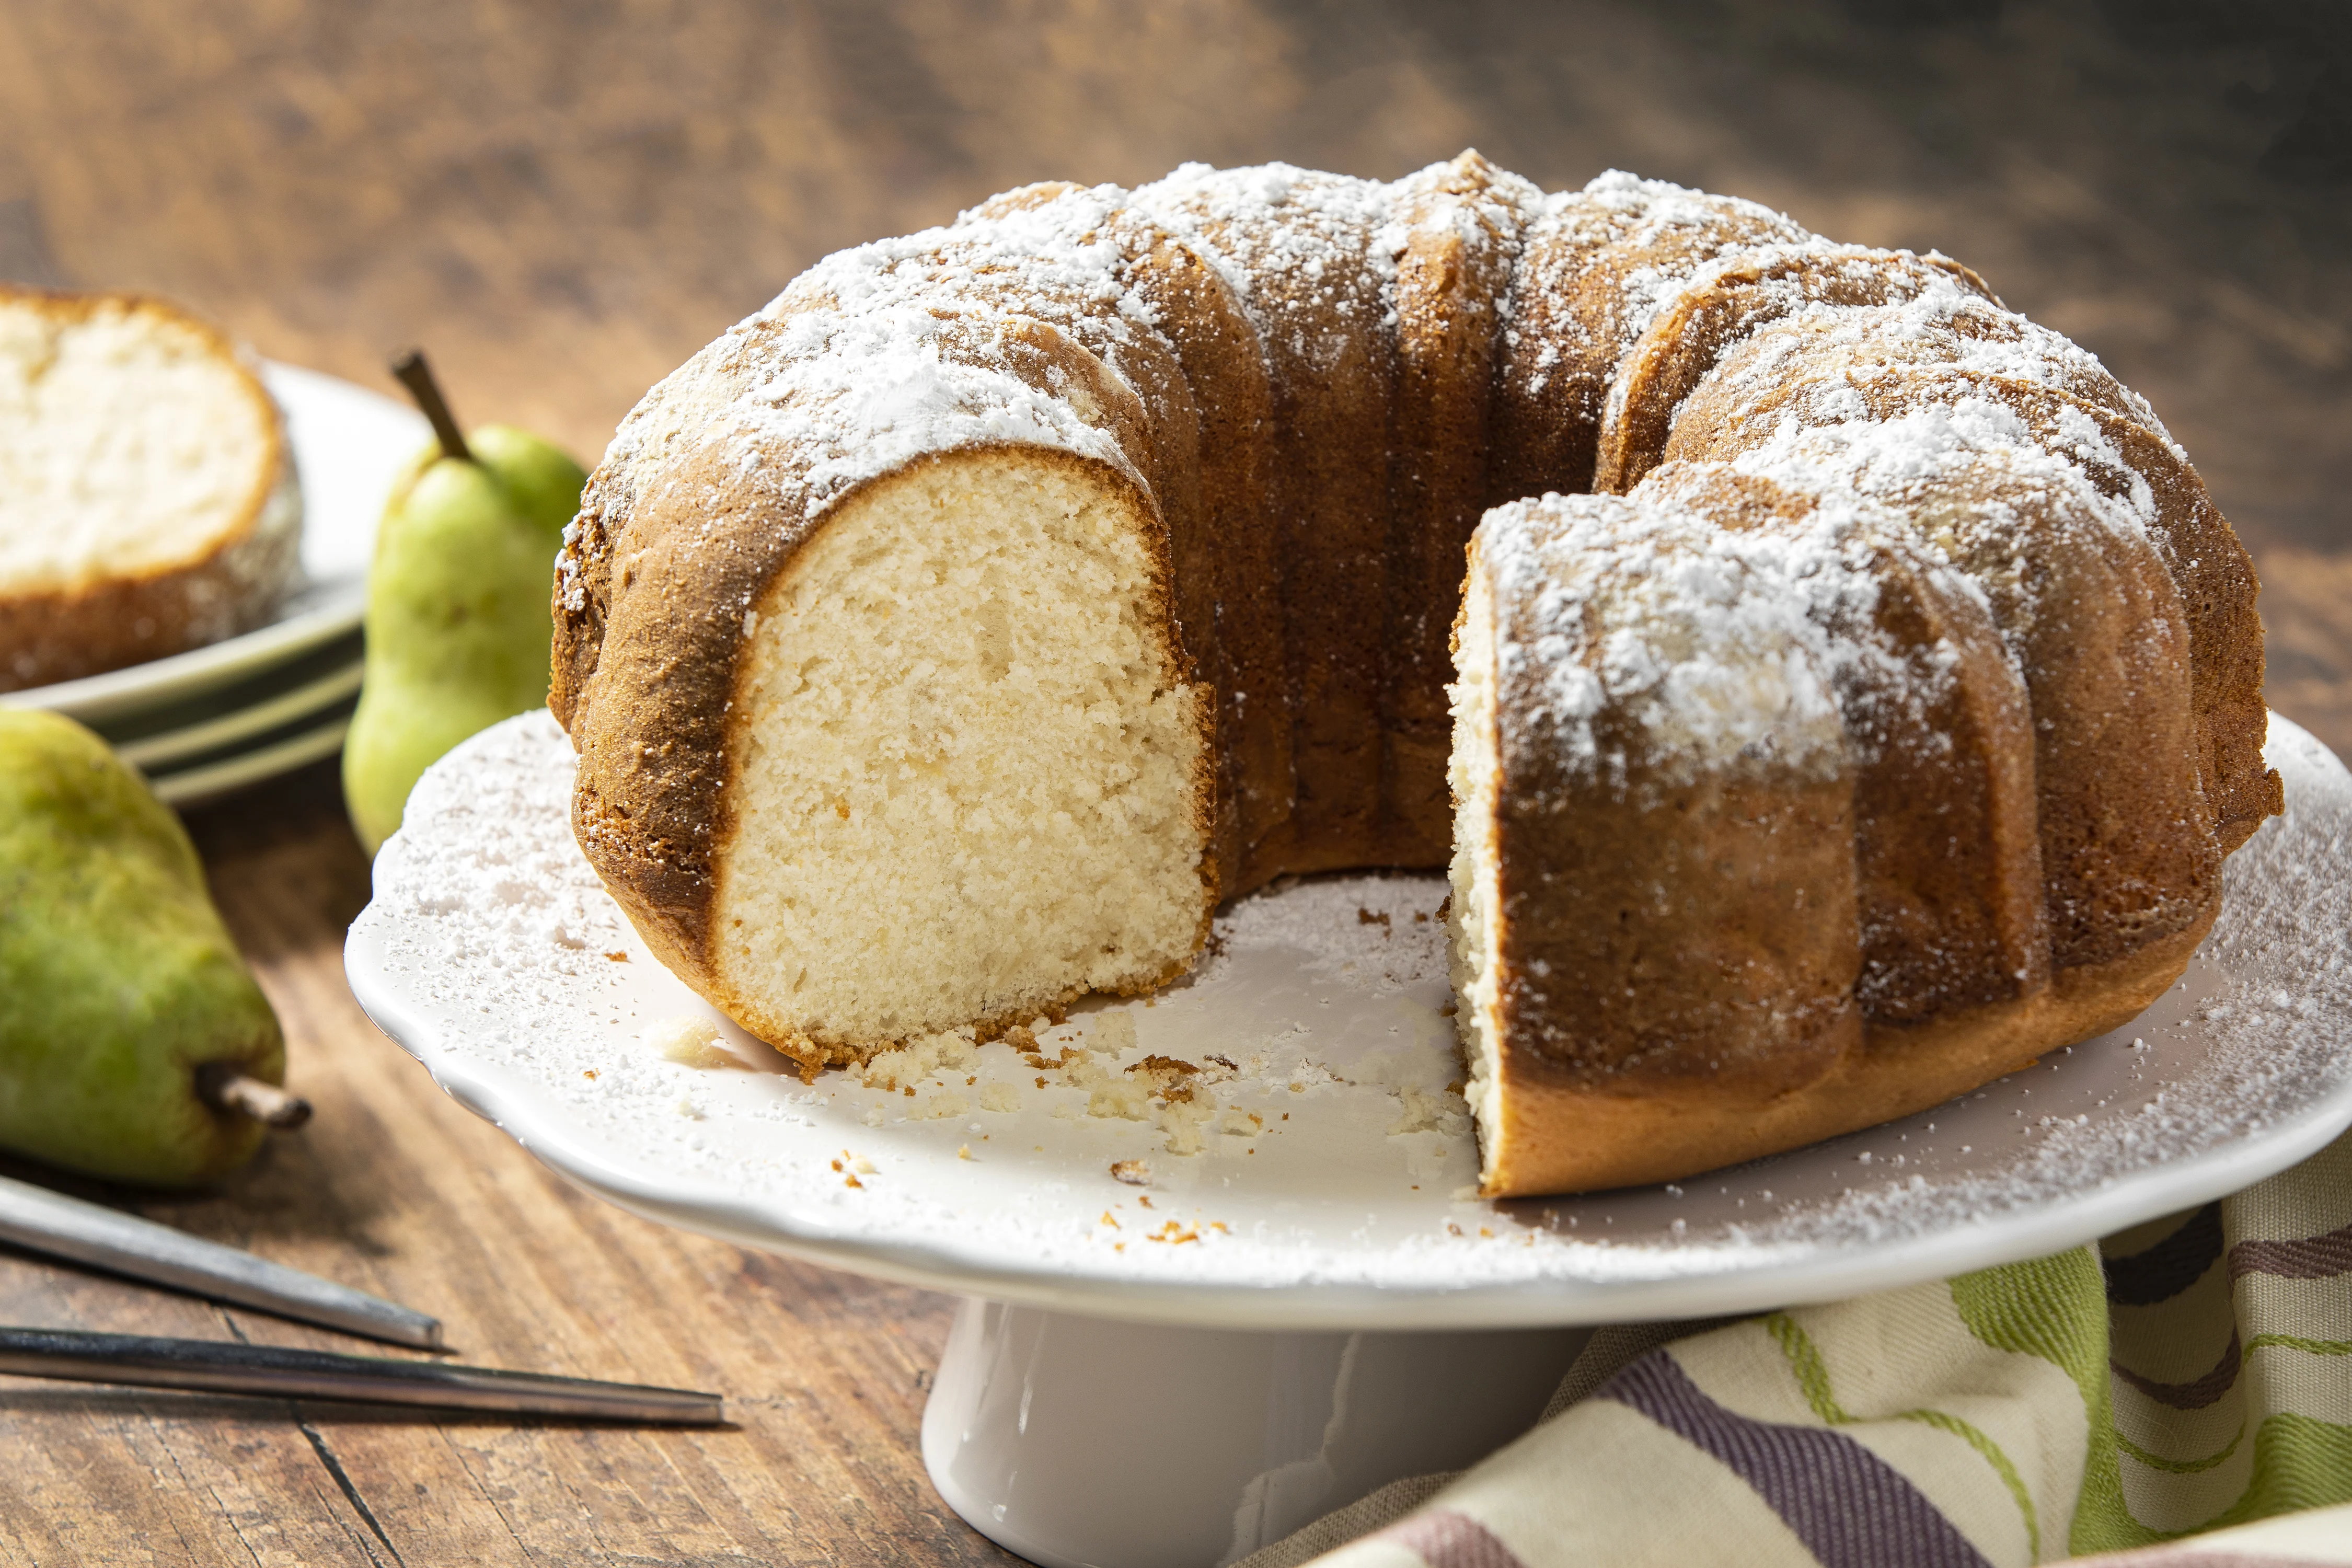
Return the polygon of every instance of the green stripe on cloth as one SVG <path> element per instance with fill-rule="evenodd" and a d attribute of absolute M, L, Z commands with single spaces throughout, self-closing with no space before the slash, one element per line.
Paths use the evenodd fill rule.
<path fill-rule="evenodd" d="M 1809 1333 L 1786 1312 L 1774 1312 L 1766 1319 L 1766 1327 L 1780 1345 L 1802 1392 L 1816 1416 L 1830 1425 L 1849 1425 L 1861 1419 L 1844 1409 L 1835 1396 L 1826 1363 Z M 1894 1418 L 1921 1423 L 1960 1438 L 1977 1451 L 1993 1469 L 2018 1505 L 2027 1536 L 2029 1554 L 2037 1562 L 2040 1557 L 2039 1517 L 2031 1492 L 2020 1471 L 1992 1438 L 1970 1422 L 1929 1407 L 1898 1412 Z"/>
<path fill-rule="evenodd" d="M 2291 1414 L 2273 1415 L 2256 1428 L 2252 1476 L 2245 1492 L 2227 1510 L 2187 1530 L 2158 1530 L 2132 1516 L 2120 1482 L 2122 1455 L 2167 1474 L 2197 1474 L 2217 1467 L 2234 1454 L 2243 1435 L 2218 1454 L 2189 1461 L 2164 1460 L 2116 1431 L 2105 1361 L 2108 1321 L 2102 1273 L 2088 1248 L 2055 1258 L 1983 1270 L 1950 1281 L 1955 1306 L 1972 1333 L 1994 1347 L 2040 1355 L 2064 1370 L 2081 1388 L 2090 1419 L 2091 1443 L 2068 1548 L 2078 1554 L 2148 1545 L 2281 1512 L 2352 1500 L 2352 1428 Z M 2352 1353 L 2352 1342 L 2311 1340 L 2284 1334 L 2255 1334 L 2246 1341 L 2247 1354 L 2266 1343 L 2328 1355 Z"/>
<path fill-rule="evenodd" d="M 1972 1335 L 1995 1348 L 2042 1357 L 2068 1374 L 2081 1393 L 2087 1417 L 2089 1447 L 2067 1547 L 2076 1554 L 2147 1544 L 2164 1538 L 2135 1521 L 2125 1503 L 2114 1425 L 2108 1368 L 2109 1327 L 2105 1276 L 2095 1252 L 2085 1246 L 2053 1258 L 1999 1267 L 1957 1277 L 1948 1284 L 1955 1308 Z"/>
<path fill-rule="evenodd" d="M 2245 1494 L 2226 1511 L 2188 1531 L 2173 1532 L 2172 1537 L 2240 1524 L 2281 1513 L 2352 1501 L 2352 1428 L 2289 1413 L 2264 1419 L 2255 1434 L 2252 1479 Z"/>
<path fill-rule="evenodd" d="M 2140 1464 L 2169 1474 L 2195 1474 L 2210 1470 L 2227 1461 L 2237 1450 L 2244 1436 L 2243 1425 L 2223 1448 L 2218 1452 L 2195 1460 L 2175 1460 L 2150 1453 L 2118 1432 L 2116 1440 L 2120 1451 Z"/>
<path fill-rule="evenodd" d="M 2339 1506 L 2285 1514 L 2167 1544 L 2069 1561 L 2084 1568 L 2345 1568 L 2352 1563 L 2352 1507 Z"/>
<path fill-rule="evenodd" d="M 2352 1354 L 2352 1341 L 2313 1339 L 2282 1333 L 2258 1333 L 2245 1342 L 2245 1353 L 2249 1356 L 2257 1349 L 2268 1346 L 2281 1346 L 2316 1354 L 2332 1356 Z"/>
<path fill-rule="evenodd" d="M 1975 1448 L 2000 1477 L 2018 1505 L 2028 1537 L 2030 1554 L 2039 1560 L 2041 1537 L 2038 1514 L 2029 1488 L 2011 1459 L 1987 1434 L 1964 1420 L 1935 1409 L 1921 1409 L 1904 1413 L 1900 1418 L 1916 1421 L 1957 1436 Z"/>

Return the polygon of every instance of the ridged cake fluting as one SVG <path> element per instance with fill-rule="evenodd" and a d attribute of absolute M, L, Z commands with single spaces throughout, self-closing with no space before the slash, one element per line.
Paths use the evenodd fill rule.
<path fill-rule="evenodd" d="M 1141 190 L 1040 184 L 992 199 L 947 227 L 832 256 L 651 392 L 615 436 L 558 563 L 555 709 L 583 755 L 573 817 L 583 848 L 656 950 L 718 1005 L 815 1071 L 919 1033 L 1021 1023 L 1091 991 L 1145 991 L 1181 974 L 1217 902 L 1287 875 L 1362 866 L 1451 867 L 1458 1015 L 1490 1194 L 1566 1190 L 1685 1174 L 1927 1106 L 2129 1016 L 2178 976 L 2219 906 L 2221 858 L 2279 805 L 2262 761 L 2261 649 L 2251 565 L 2174 440 L 2088 353 L 2005 309 L 1979 277 L 1948 258 L 1829 243 L 1761 207 L 1618 174 L 1551 195 L 1469 153 L 1391 184 L 1294 169 L 1183 170 Z"/>

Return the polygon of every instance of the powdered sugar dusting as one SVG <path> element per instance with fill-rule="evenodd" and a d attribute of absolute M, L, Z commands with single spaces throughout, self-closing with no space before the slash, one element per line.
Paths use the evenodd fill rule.
<path fill-rule="evenodd" d="M 1674 228 L 1702 229 L 1718 224 L 1727 214 L 1746 218 L 1761 226 L 1795 227 L 1785 216 L 1744 198 L 1719 196 L 1660 180 L 1643 178 L 1626 171 L 1612 169 L 1591 179 L 1580 193 L 1597 207 L 1626 216 L 1633 221 L 1627 238 L 1637 247 L 1654 244 L 1662 231 Z M 1566 193 L 1553 201 L 1566 205 Z"/>
<path fill-rule="evenodd" d="M 1686 287 L 1696 267 L 1732 247 L 1726 220 L 1739 226 L 1739 231 L 1769 239 L 1801 242 L 1812 237 L 1784 216 L 1744 199 L 1720 196 L 1612 169 L 1595 178 L 1578 193 L 1562 193 L 1549 199 L 1549 216 L 1596 241 L 1594 217 L 1602 217 L 1611 247 L 1633 258 L 1662 253 L 1675 259 L 1643 261 L 1627 268 L 1620 280 L 1619 347 L 1631 342 L 1648 328 L 1664 304 Z"/>
<path fill-rule="evenodd" d="M 1268 284 L 1311 294 L 1355 313 L 1381 310 L 1405 234 L 1392 215 L 1393 189 L 1389 184 L 1276 163 L 1222 172 L 1202 163 L 1185 163 L 1165 178 L 1134 192 L 1135 205 L 1205 254 L 1244 303 L 1263 316 Z"/>
<path fill-rule="evenodd" d="M 1133 455 L 1053 376 L 1024 363 L 1020 351 L 1042 322 L 1127 381 L 1134 354 L 1167 353 L 1150 303 L 1129 278 L 1128 249 L 1114 231 L 1126 207 L 1126 192 L 1108 186 L 1063 192 L 1029 205 L 989 204 L 948 226 L 855 247 L 824 258 L 759 312 L 734 326 L 652 390 L 622 423 L 583 500 L 583 515 L 622 516 L 688 460 L 717 457 L 710 479 L 773 494 L 795 539 L 845 491 L 922 455 L 992 444 L 1024 445 L 1078 453 L 1140 479 Z M 569 608 L 584 607 L 581 554 L 592 542 L 575 521 L 558 566 Z"/>
<path fill-rule="evenodd" d="M 1829 497 L 1803 528 L 1733 532 L 1664 495 L 1643 491 L 1629 497 L 1548 497 L 1496 509 L 1481 524 L 1476 540 L 1497 604 L 1496 668 L 1506 704 L 1519 717 L 1504 747 L 1543 747 L 1568 762 L 1579 776 L 1622 783 L 1632 773 L 1685 784 L 1703 771 L 1753 767 L 1832 777 L 1850 759 L 1838 692 L 1888 659 L 1864 631 L 1878 592 L 1870 555 L 1871 521 L 1885 531 L 1899 526 L 1851 497 Z M 1595 722 L 1612 708 L 1629 716 L 1643 741 L 1640 756 L 1602 743 Z"/>

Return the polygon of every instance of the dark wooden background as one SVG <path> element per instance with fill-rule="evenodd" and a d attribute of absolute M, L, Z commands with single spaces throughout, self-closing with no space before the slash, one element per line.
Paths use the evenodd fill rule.
<path fill-rule="evenodd" d="M 782 4 L 580 0 L 328 5 L 295 0 L 0 0 L 0 278 L 163 292 L 222 321 L 264 353 L 381 386 L 388 350 L 426 344 L 467 416 L 536 426 L 592 458 L 643 388 L 828 249 L 938 222 L 996 189 L 1048 176 L 1139 184 L 1181 162 L 1290 162 L 1388 178 L 1468 146 L 1555 188 L 1613 165 L 1760 199 L 1838 238 L 1947 250 L 1981 270 L 2011 304 L 2081 340 L 2151 400 L 2198 462 L 2263 570 L 2273 705 L 2352 754 L 2352 7 L 2336 4 L 1692 1 L 1540 5 L 1275 0 L 803 0 Z M 110 1194 L 162 1218 L 439 1311 L 470 1360 L 724 1390 L 738 1425 L 701 1435 L 409 1421 L 339 1409 L 0 1382 L 0 1565 L 223 1562 L 677 1563 L 997 1560 L 929 1490 L 914 1446 L 947 1302 L 661 1231 L 574 1194 L 439 1093 L 360 1016 L 341 980 L 340 935 L 367 892 L 329 767 L 191 816 L 226 911 L 289 1026 L 295 1077 L 320 1115 L 223 1192 L 191 1199 Z M 330 1345 L 350 1342 L 0 1252 L 0 1319 Z"/>

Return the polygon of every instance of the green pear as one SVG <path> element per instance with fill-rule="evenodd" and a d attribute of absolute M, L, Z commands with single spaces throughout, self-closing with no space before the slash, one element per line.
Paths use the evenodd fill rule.
<path fill-rule="evenodd" d="M 469 437 L 469 458 L 445 456 L 437 445 L 419 456 L 394 486 L 381 524 L 370 578 L 363 687 L 343 752 L 343 790 L 355 829 L 371 856 L 397 829 L 411 787 L 432 763 L 480 729 L 547 701 L 552 631 L 550 605 L 552 564 L 587 477 L 579 465 L 554 446 L 520 430 L 492 425 Z"/>
<path fill-rule="evenodd" d="M 179 821 L 103 742 L 76 723 L 47 712 L 0 710 L 0 1146 L 63 1167 L 139 1184 L 176 1186 L 208 1183 L 247 1161 L 267 1131 L 257 1120 L 208 1105 L 198 1090 L 200 1072 L 236 1071 L 273 1084 L 282 1080 L 286 1058 L 280 1026 L 211 904 L 199 858 Z"/>

